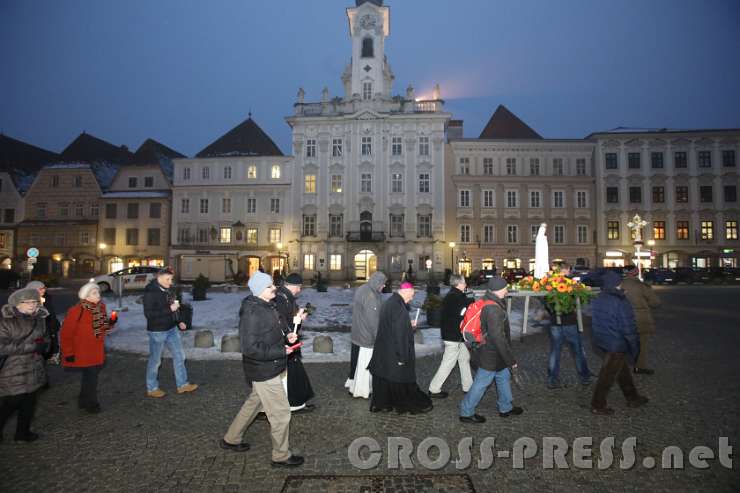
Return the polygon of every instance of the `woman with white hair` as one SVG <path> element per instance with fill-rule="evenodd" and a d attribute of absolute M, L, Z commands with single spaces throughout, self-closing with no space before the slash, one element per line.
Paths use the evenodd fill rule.
<path fill-rule="evenodd" d="M 97 394 L 97 387 L 98 375 L 105 362 L 105 336 L 110 330 L 115 321 L 108 319 L 105 305 L 101 300 L 100 290 L 96 283 L 91 282 L 82 286 L 78 293 L 80 302 L 69 309 L 62 325 L 61 338 L 62 363 L 65 369 L 73 369 L 81 372 L 81 386 L 78 402 L 79 408 L 91 413 L 99 413 L 101 409 Z"/>

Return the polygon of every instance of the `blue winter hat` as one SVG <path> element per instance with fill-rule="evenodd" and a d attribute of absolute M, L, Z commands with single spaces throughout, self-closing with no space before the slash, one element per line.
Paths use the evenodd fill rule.
<path fill-rule="evenodd" d="M 604 273 L 602 277 L 602 285 L 604 290 L 614 289 L 622 283 L 622 279 L 620 275 L 615 272 L 610 270 Z"/>
<path fill-rule="evenodd" d="M 248 286 L 254 296 L 258 296 L 268 287 L 274 283 L 272 277 L 264 273 L 258 271 L 253 273 L 248 282 Z"/>

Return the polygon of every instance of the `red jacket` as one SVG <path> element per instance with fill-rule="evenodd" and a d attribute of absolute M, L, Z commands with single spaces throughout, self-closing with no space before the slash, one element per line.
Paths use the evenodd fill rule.
<path fill-rule="evenodd" d="M 105 359 L 105 352 L 104 348 L 105 336 L 104 332 L 96 339 L 92 324 L 92 313 L 78 304 L 70 308 L 67 313 L 61 328 L 60 339 L 62 356 L 61 360 L 64 367 L 86 367 L 103 365 Z M 73 355 L 75 360 L 69 363 L 66 358 Z M 105 314 L 106 307 L 104 303 L 100 302 L 101 308 Z"/>

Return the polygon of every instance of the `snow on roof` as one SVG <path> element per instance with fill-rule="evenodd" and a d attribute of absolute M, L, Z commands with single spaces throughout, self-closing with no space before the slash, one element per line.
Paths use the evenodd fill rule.
<path fill-rule="evenodd" d="M 52 164 L 46 167 L 48 168 L 53 169 L 89 169 L 91 165 L 84 163 L 58 163 L 56 164 Z"/>
<path fill-rule="evenodd" d="M 117 198 L 169 198 L 169 192 L 163 191 L 123 191 L 121 192 L 108 192 L 102 194 L 102 198 L 106 199 Z"/>

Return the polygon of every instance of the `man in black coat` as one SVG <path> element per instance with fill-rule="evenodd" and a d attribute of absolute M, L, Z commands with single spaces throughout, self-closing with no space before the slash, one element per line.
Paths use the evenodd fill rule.
<path fill-rule="evenodd" d="M 458 275 L 450 275 L 450 282 L 451 288 L 443 300 L 441 318 L 441 335 L 445 347 L 441 363 L 429 386 L 429 395 L 434 398 L 445 398 L 450 394 L 440 389 L 455 366 L 459 365 L 463 392 L 467 392 L 471 386 L 473 381 L 470 366 L 470 355 L 460 332 L 460 326 L 465 310 L 469 304 L 473 303 L 473 299 L 465 295 L 466 283 L 464 276 Z"/>
<path fill-rule="evenodd" d="M 244 374 L 250 391 L 246 400 L 220 443 L 221 448 L 239 452 L 247 451 L 251 447 L 242 441 L 245 431 L 254 420 L 260 410 L 264 410 L 271 427 L 272 443 L 272 467 L 293 467 L 301 465 L 304 461 L 303 457 L 292 454 L 289 448 L 289 425 L 291 416 L 289 403 L 282 381 L 282 375 L 285 371 L 287 357 L 292 351 L 291 347 L 286 345 L 286 341 L 292 345 L 297 339 L 297 335 L 291 332 L 286 337 L 283 332 L 281 319 L 273 301 L 276 291 L 271 277 L 261 272 L 255 272 L 250 278 L 248 284 L 252 294 L 243 301 L 240 312 L 239 330 Z"/>
<path fill-rule="evenodd" d="M 497 404 L 500 417 L 523 414 L 523 409 L 512 405 L 511 380 L 511 368 L 515 369 L 517 365 L 511 350 L 510 339 L 510 328 L 504 299 L 507 293 L 507 281 L 500 277 L 494 277 L 489 280 L 483 299 L 490 302 L 481 310 L 481 334 L 484 340 L 474 350 L 474 358 L 478 367 L 472 386 L 459 406 L 460 416 L 460 421 L 467 423 L 485 423 L 485 418 L 475 413 L 476 408 L 488 388 L 495 379 L 498 397 Z"/>

